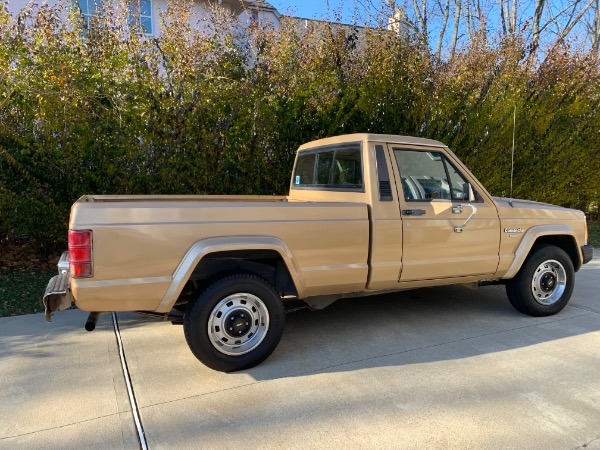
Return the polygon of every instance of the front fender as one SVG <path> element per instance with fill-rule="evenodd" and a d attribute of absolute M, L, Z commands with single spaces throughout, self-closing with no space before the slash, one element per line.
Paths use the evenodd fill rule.
<path fill-rule="evenodd" d="M 526 232 L 515 252 L 515 258 L 505 274 L 500 278 L 505 279 L 512 279 L 519 271 L 525 261 L 537 239 L 544 236 L 567 236 L 573 239 L 579 259 L 579 265 L 576 264 L 575 271 L 581 265 L 583 258 L 580 246 L 577 243 L 577 238 L 575 232 L 569 227 L 565 225 L 543 225 L 532 227 Z"/>

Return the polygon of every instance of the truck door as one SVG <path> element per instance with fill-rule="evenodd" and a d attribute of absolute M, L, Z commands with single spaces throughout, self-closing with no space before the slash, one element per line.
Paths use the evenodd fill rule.
<path fill-rule="evenodd" d="M 495 206 L 486 193 L 478 191 L 474 185 L 475 202 L 469 203 L 465 188 L 467 182 L 473 183 L 466 174 L 462 173 L 441 149 L 433 147 L 398 145 L 389 144 L 388 149 L 392 157 L 398 197 L 401 211 L 403 235 L 402 265 L 400 281 L 426 280 L 481 275 L 492 275 L 496 272 L 499 260 L 500 223 Z M 473 213 L 471 220 L 463 227 L 468 217 Z"/>

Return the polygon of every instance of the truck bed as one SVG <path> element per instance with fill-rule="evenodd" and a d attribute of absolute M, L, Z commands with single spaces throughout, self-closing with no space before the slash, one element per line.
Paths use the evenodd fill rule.
<path fill-rule="evenodd" d="M 92 278 L 73 280 L 72 291 L 79 307 L 86 310 L 109 311 L 157 310 L 170 285 L 177 269 L 194 244 L 209 239 L 235 238 L 247 241 L 249 246 L 265 237 L 283 243 L 302 279 L 302 295 L 307 296 L 364 290 L 368 278 L 369 234 L 368 208 L 366 204 L 352 203 L 287 201 L 287 197 L 252 196 L 84 196 L 72 208 L 70 230 L 93 230 L 93 249 L 94 273 Z"/>

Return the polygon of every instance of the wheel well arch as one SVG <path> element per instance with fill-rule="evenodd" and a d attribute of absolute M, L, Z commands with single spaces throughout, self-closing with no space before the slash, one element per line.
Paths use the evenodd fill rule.
<path fill-rule="evenodd" d="M 564 250 L 572 261 L 575 271 L 579 270 L 581 263 L 577 244 L 574 237 L 570 235 L 545 235 L 537 237 L 529 253 L 528 257 L 534 253 L 538 248 L 550 245 L 555 246 Z"/>
<path fill-rule="evenodd" d="M 264 279 L 268 282 L 279 292 L 285 295 L 297 295 L 297 290 L 289 270 L 281 254 L 275 250 L 267 249 L 255 249 L 253 250 L 240 250 L 218 251 L 207 254 L 199 261 L 191 273 L 190 280 L 204 285 L 211 284 L 217 279 L 236 273 L 243 273 L 252 274 Z"/>
<path fill-rule="evenodd" d="M 173 307 L 177 307 L 190 300 L 196 298 L 198 291 L 215 279 L 234 273 L 244 273 L 253 274 L 264 278 L 283 294 L 292 294 L 302 297 L 305 293 L 305 287 L 297 261 L 292 253 L 285 243 L 276 237 L 268 236 L 230 236 L 226 237 L 210 238 L 197 241 L 189 249 L 182 259 L 172 275 L 172 280 L 155 312 L 169 312 Z"/>
<path fill-rule="evenodd" d="M 552 245 L 559 247 L 565 251 L 573 263 L 574 270 L 577 271 L 581 268 L 582 260 L 581 250 L 578 246 L 576 237 L 572 229 L 565 225 L 543 225 L 529 228 L 515 251 L 513 260 L 509 268 L 501 277 L 503 279 L 512 279 L 518 273 L 525 262 L 539 246 Z"/>

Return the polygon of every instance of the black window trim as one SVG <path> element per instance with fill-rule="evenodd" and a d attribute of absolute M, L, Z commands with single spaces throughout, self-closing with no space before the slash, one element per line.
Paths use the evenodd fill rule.
<path fill-rule="evenodd" d="M 375 144 L 374 147 L 377 173 L 379 201 L 393 201 L 393 197 L 390 178 L 385 155 L 385 148 L 383 144 Z"/>
<path fill-rule="evenodd" d="M 363 147 L 363 141 L 352 141 L 343 143 L 324 145 L 304 150 L 298 152 L 297 161 L 301 155 L 317 154 L 313 170 L 313 181 L 317 180 L 317 176 L 318 154 L 330 151 L 334 153 L 331 171 L 333 172 L 335 165 L 335 152 L 338 150 L 344 150 L 353 149 L 353 146 L 358 146 L 360 158 L 361 174 L 361 186 L 344 187 L 333 185 L 316 184 L 306 185 L 299 185 L 295 183 L 296 169 L 295 165 L 292 180 L 292 189 L 324 191 L 349 192 L 365 193 L 364 174 Z M 331 173 L 330 178 L 333 182 L 333 177 Z"/>

